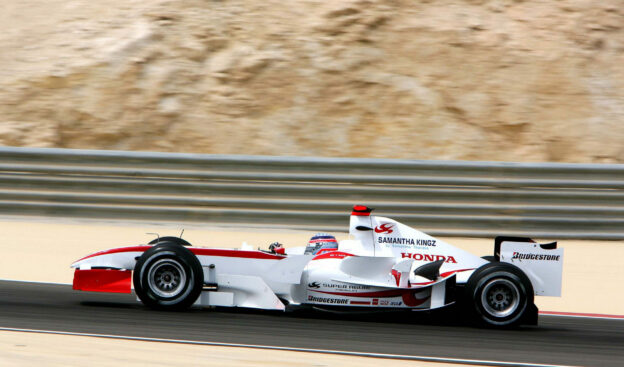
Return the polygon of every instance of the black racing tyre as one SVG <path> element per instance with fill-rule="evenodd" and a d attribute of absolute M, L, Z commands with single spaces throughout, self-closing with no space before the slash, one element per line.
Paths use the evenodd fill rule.
<path fill-rule="evenodd" d="M 170 242 L 178 244 L 184 246 L 192 246 L 189 242 L 181 238 L 177 237 L 169 236 L 164 236 L 166 237 L 162 237 L 154 239 L 147 244 L 153 245 L 151 244 L 156 244 L 164 242 Z"/>
<path fill-rule="evenodd" d="M 492 327 L 513 327 L 521 323 L 525 315 L 533 309 L 534 293 L 530 280 L 519 268 L 509 263 L 491 262 L 477 269 L 470 277 L 465 288 L 466 301 L 464 306 L 468 307 L 470 316 L 478 325 Z"/>
<path fill-rule="evenodd" d="M 140 300 L 148 307 L 169 310 L 178 310 L 190 307 L 197 299 L 202 291 L 203 283 L 203 271 L 200 263 L 196 256 L 184 247 L 172 242 L 160 242 L 143 253 L 136 263 L 133 275 L 133 280 L 135 291 Z"/>

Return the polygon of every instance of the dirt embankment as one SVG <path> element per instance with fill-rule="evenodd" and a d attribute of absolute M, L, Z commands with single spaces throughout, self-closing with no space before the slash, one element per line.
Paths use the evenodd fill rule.
<path fill-rule="evenodd" d="M 113 0 L 104 2 L 80 0 L 4 0 L 1 5 L 0 66 L 0 145 L 246 154 L 390 157 L 397 158 L 533 161 L 624 162 L 624 0 L 507 1 L 449 0 L 416 2 L 409 0 L 304 1 L 248 0 L 214 1 Z"/>

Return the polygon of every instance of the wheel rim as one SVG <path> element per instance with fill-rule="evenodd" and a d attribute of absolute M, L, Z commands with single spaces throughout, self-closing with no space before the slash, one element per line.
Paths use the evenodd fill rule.
<path fill-rule="evenodd" d="M 164 298 L 171 298 L 175 297 L 182 292 L 186 283 L 186 273 L 183 267 L 178 261 L 171 259 L 162 259 L 155 262 L 151 267 L 148 274 L 148 284 L 151 290 L 158 296 Z"/>
<path fill-rule="evenodd" d="M 518 309 L 520 301 L 520 292 L 517 286 L 511 281 L 507 279 L 495 279 L 490 281 L 484 286 L 481 298 L 481 302 L 485 311 L 489 314 L 497 318 L 504 318 L 514 313 Z"/>

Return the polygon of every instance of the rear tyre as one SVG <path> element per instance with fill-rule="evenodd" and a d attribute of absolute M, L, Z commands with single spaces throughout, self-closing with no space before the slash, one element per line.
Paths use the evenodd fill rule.
<path fill-rule="evenodd" d="M 534 295 L 532 286 L 527 276 L 516 266 L 507 263 L 493 262 L 483 266 L 473 273 L 466 284 L 466 305 L 469 309 L 473 320 L 479 325 L 491 327 L 510 327 L 517 326 L 523 319 L 525 314 L 534 308 Z"/>
<path fill-rule="evenodd" d="M 200 294 L 203 286 L 203 271 L 200 263 L 196 256 L 184 247 L 172 242 L 160 242 L 143 253 L 136 263 L 133 275 L 133 281 L 136 294 L 145 305 L 152 308 L 168 310 L 178 310 L 188 308 L 196 301 Z"/>

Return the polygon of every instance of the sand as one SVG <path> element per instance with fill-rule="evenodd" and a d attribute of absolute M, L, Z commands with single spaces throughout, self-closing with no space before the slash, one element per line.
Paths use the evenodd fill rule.
<path fill-rule="evenodd" d="M 107 366 L 200 366 L 258 367 L 271 366 L 312 367 L 337 366 L 347 367 L 408 366 L 423 366 L 442 367 L 457 366 L 450 364 L 407 361 L 366 357 L 359 357 L 303 352 L 266 350 L 246 348 L 178 344 L 159 342 L 118 340 L 92 337 L 40 334 L 21 332 L 0 331 L 0 365 L 4 367 L 45 366 L 49 367 L 88 366 L 92 367 Z"/>

